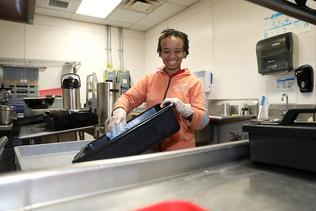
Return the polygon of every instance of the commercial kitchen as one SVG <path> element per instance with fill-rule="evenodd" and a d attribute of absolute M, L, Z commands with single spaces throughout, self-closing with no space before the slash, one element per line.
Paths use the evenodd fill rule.
<path fill-rule="evenodd" d="M 0 105 L 0 210 L 219 210 L 316 210 L 316 148 L 313 142 L 316 138 L 316 96 L 314 86 L 316 59 L 316 2 L 311 0 L 141 0 L 93 1 L 97 8 L 89 15 L 80 10 L 85 0 L 22 0 L 18 1 L 0 1 Z M 170 105 L 163 108 L 148 108 L 143 104 L 128 114 L 130 129 L 111 140 L 106 136 L 107 127 L 114 103 L 119 97 L 147 74 L 154 72 L 163 64 L 157 52 L 157 44 L 161 31 L 171 28 L 185 32 L 189 38 L 190 54 L 183 60 L 182 67 L 187 67 L 202 82 L 207 102 L 205 106 L 209 116 L 209 125 L 195 133 L 196 148 L 153 153 L 149 150 L 154 142 L 158 143 L 178 130 L 174 107 Z M 107 15 L 99 16 L 98 10 L 104 2 L 117 2 Z"/>

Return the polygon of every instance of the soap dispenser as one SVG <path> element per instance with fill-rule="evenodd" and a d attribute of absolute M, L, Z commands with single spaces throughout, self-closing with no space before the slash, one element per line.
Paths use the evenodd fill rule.
<path fill-rule="evenodd" d="M 297 83 L 299 87 L 301 93 L 302 92 L 312 92 L 313 90 L 313 68 L 309 65 L 304 65 L 302 66 L 301 66 L 295 70 L 295 75 L 297 79 Z"/>

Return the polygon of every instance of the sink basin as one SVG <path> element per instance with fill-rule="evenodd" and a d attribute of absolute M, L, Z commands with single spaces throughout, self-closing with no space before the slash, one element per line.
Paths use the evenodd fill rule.
<path fill-rule="evenodd" d="M 281 119 L 266 119 L 262 120 L 254 119 L 256 120 L 252 120 L 251 122 L 259 124 L 267 124 L 276 125 L 280 123 L 281 121 Z"/>
<path fill-rule="evenodd" d="M 209 117 L 210 121 L 214 121 L 218 122 L 216 121 L 222 122 L 222 121 L 226 122 L 241 121 L 252 120 L 256 118 L 256 115 L 244 115 L 228 116 L 214 116 L 210 115 Z"/>
<path fill-rule="evenodd" d="M 268 122 L 275 123 L 280 123 L 281 121 L 281 119 L 269 119 Z"/>

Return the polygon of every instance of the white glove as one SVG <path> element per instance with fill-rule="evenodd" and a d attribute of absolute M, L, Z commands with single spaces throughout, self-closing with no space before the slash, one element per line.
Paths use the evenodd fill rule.
<path fill-rule="evenodd" d="M 193 111 L 190 104 L 186 104 L 181 101 L 180 99 L 176 98 L 167 98 L 161 103 L 161 107 L 163 107 L 171 103 L 175 105 L 176 110 L 185 118 L 186 118 L 192 115 L 193 113 Z"/>
<path fill-rule="evenodd" d="M 112 138 L 115 136 L 119 135 L 119 133 L 124 132 L 124 131 L 126 127 L 126 111 L 122 108 L 118 108 L 113 111 L 113 114 L 108 125 L 108 130 L 111 134 L 112 132 Z"/>

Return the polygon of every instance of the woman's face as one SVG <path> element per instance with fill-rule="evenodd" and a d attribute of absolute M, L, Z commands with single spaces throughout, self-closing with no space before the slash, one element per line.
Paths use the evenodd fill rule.
<path fill-rule="evenodd" d="M 185 58 L 185 53 L 183 49 L 184 44 L 182 39 L 175 37 L 171 36 L 161 41 L 161 47 L 162 49 L 160 57 L 161 57 L 165 66 L 166 71 L 170 74 L 172 74 L 176 72 L 181 69 L 181 63 L 183 58 Z"/>

